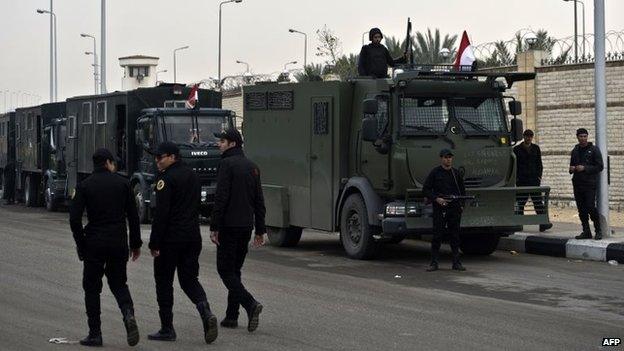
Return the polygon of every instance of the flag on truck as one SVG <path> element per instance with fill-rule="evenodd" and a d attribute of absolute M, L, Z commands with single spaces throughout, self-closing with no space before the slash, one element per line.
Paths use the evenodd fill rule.
<path fill-rule="evenodd" d="M 199 84 L 195 84 L 192 88 L 186 102 L 185 103 L 185 107 L 188 109 L 193 109 L 197 106 L 198 102 L 198 92 Z"/>
<path fill-rule="evenodd" d="M 459 49 L 457 53 L 456 59 L 454 65 L 455 70 L 461 70 L 462 66 L 472 66 L 476 59 L 475 57 L 473 48 L 470 42 L 466 31 L 464 31 L 462 37 Z"/>

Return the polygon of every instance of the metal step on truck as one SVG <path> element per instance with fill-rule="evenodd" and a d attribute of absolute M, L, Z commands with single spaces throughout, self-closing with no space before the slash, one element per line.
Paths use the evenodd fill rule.
<path fill-rule="evenodd" d="M 432 207 L 422 196 L 422 186 L 430 170 L 439 164 L 439 151 L 444 148 L 452 149 L 455 156 L 454 166 L 464 175 L 468 195 L 475 198 L 466 203 L 461 223 L 461 249 L 466 254 L 488 255 L 495 250 L 500 237 L 512 234 L 524 225 L 549 223 L 548 212 L 549 187 L 516 187 L 516 163 L 512 146 L 522 138 L 522 121 L 517 117 L 521 112 L 520 102 L 504 94 L 515 82 L 534 79 L 535 73 L 484 74 L 464 69 L 455 70 L 452 66 L 420 66 L 410 65 L 394 71 L 391 79 L 358 78 L 346 82 L 328 81 L 284 84 L 264 83 L 244 87 L 244 114 L 243 131 L 247 155 L 260 166 L 267 211 L 266 221 L 270 243 L 279 246 L 296 246 L 304 228 L 340 233 L 340 239 L 348 256 L 358 259 L 372 259 L 383 243 L 398 243 L 407 236 L 418 237 L 432 233 Z M 543 198 L 541 211 L 521 210 L 518 204 L 529 193 Z"/>

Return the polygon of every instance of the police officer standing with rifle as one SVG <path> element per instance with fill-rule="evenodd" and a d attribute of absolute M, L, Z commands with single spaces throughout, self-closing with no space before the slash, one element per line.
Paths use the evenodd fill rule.
<path fill-rule="evenodd" d="M 156 180 L 156 206 L 153 218 L 149 247 L 154 258 L 154 271 L 161 328 L 158 332 L 148 335 L 149 340 L 175 341 L 176 335 L 173 325 L 173 282 L 176 269 L 181 288 L 196 306 L 203 323 L 205 343 L 211 343 L 218 337 L 217 320 L 209 306 L 205 292 L 198 280 L 199 270 L 199 258 L 202 248 L 202 241 L 199 222 L 200 182 L 196 173 L 180 161 L 179 147 L 171 142 L 162 142 L 153 152 L 160 173 Z"/>
<path fill-rule="evenodd" d="M 102 276 L 106 275 L 109 286 L 121 310 L 127 333 L 127 342 L 131 347 L 139 342 L 139 333 L 134 315 L 133 302 L 127 284 L 126 266 L 129 254 L 126 218 L 130 227 L 130 245 L 132 260 L 139 259 L 141 244 L 139 218 L 129 182 L 115 173 L 116 169 L 112 153 L 106 149 L 98 149 L 93 155 L 94 173 L 77 185 L 75 194 L 70 206 L 70 225 L 77 247 L 79 259 L 84 262 L 83 283 L 89 330 L 88 336 L 79 343 L 85 346 L 102 346 L 100 312 L 100 295 L 102 288 Z M 87 211 L 88 224 L 83 228 L 82 218 L 85 207 Z"/>
<path fill-rule="evenodd" d="M 438 270 L 439 249 L 443 240 L 448 237 L 449 239 L 453 257 L 452 270 L 465 271 L 459 259 L 459 247 L 460 241 L 459 234 L 461 215 L 463 208 L 463 200 L 470 197 L 465 196 L 465 189 L 462 175 L 460 174 L 458 170 L 452 167 L 453 153 L 448 149 L 444 149 L 440 151 L 441 165 L 434 168 L 427 177 L 423 187 L 423 195 L 433 203 L 433 237 L 431 245 L 431 262 L 426 271 L 434 271 Z"/>

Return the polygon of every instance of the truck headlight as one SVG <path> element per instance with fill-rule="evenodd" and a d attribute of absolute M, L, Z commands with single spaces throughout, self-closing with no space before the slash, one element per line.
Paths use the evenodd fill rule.
<path fill-rule="evenodd" d="M 385 208 L 385 212 L 386 216 L 405 216 L 405 204 L 403 203 L 389 203 L 391 204 L 387 204 Z"/>
<path fill-rule="evenodd" d="M 201 197 L 204 198 L 207 196 L 207 192 L 206 190 L 202 190 L 201 193 Z"/>

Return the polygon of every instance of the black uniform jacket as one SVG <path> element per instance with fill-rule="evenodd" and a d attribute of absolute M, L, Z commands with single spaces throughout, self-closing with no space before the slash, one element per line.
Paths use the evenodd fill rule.
<path fill-rule="evenodd" d="M 161 246 L 167 243 L 186 242 L 201 242 L 199 219 L 199 211 L 201 187 L 199 178 L 195 172 L 181 161 L 177 161 L 159 174 L 155 182 L 156 204 L 155 212 L 153 217 L 149 248 L 153 250 L 159 250 Z"/>
<path fill-rule="evenodd" d="M 426 179 L 423 188 L 423 195 L 433 203 L 434 209 L 442 207 L 435 201 L 436 198 L 450 195 L 463 196 L 465 195 L 465 188 L 463 178 L 457 169 L 453 168 L 449 170 L 444 169 L 442 166 L 436 166 L 430 173 Z M 463 201 L 451 201 L 448 206 L 459 206 L 463 205 Z"/>
<path fill-rule="evenodd" d="M 571 152 L 571 157 L 570 166 L 584 165 L 585 169 L 583 172 L 574 172 L 572 180 L 574 187 L 581 188 L 595 189 L 597 185 L 599 173 L 603 170 L 604 167 L 602 155 L 598 147 L 593 145 L 591 142 L 585 147 L 581 147 L 578 143 Z"/>
<path fill-rule="evenodd" d="M 97 168 L 90 176 L 77 185 L 75 194 L 70 206 L 70 224 L 73 235 L 79 250 L 83 248 L 85 243 L 100 245 L 128 247 L 128 239 L 126 219 L 129 223 L 130 235 L 130 249 L 141 248 L 140 225 L 136 205 L 128 180 L 121 176 L 111 172 L 104 168 Z M 88 222 L 84 229 L 82 223 L 82 216 L 86 207 Z"/>
<path fill-rule="evenodd" d="M 517 160 L 517 186 L 536 186 L 540 185 L 543 171 L 543 167 L 541 155 L 541 151 L 538 145 L 532 144 L 527 148 L 522 143 L 516 146 L 515 146 L 513 150 Z"/>
<path fill-rule="evenodd" d="M 256 235 L 266 233 L 265 222 L 265 207 L 261 184 L 259 168 L 245 156 L 241 147 L 235 147 L 224 152 L 220 161 L 214 207 L 212 213 L 211 231 L 218 231 L 224 228 L 251 229 L 255 226 Z"/>
<path fill-rule="evenodd" d="M 406 59 L 403 57 L 396 59 L 392 58 L 388 50 L 384 45 L 371 43 L 362 47 L 358 61 L 358 74 L 361 76 L 371 76 L 375 78 L 383 78 L 387 77 L 388 66 L 393 67 L 398 63 L 405 63 Z"/>

